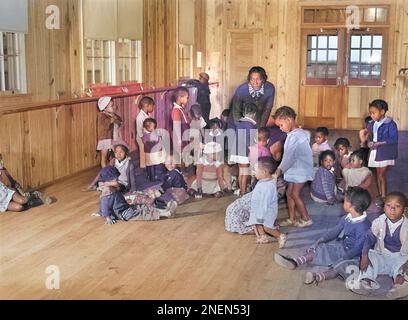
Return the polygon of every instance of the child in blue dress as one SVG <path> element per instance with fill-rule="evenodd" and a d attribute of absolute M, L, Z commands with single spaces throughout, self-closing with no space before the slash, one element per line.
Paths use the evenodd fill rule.
<path fill-rule="evenodd" d="M 317 171 L 314 179 L 311 185 L 311 197 L 315 202 L 319 203 L 323 203 L 327 204 L 332 205 L 336 202 L 337 189 L 336 184 L 336 178 L 333 171 L 334 168 L 335 156 L 334 152 L 330 150 L 327 150 L 320 153 L 319 160 L 320 166 Z"/>
<path fill-rule="evenodd" d="M 280 232 L 275 223 L 278 212 L 278 197 L 276 183 L 276 179 L 272 178 L 276 168 L 276 164 L 271 157 L 262 157 L 258 159 L 255 170 L 258 181 L 253 191 L 234 201 L 226 210 L 225 225 L 225 229 L 230 232 L 236 232 L 240 234 L 245 234 L 254 231 L 256 235 L 256 243 L 261 244 L 272 242 L 272 237 L 278 239 L 280 249 L 284 246 L 286 241 L 286 235 Z"/>
<path fill-rule="evenodd" d="M 368 167 L 376 168 L 377 178 L 377 184 L 381 197 L 385 197 L 387 193 L 387 184 L 386 175 L 389 166 L 394 166 L 398 155 L 398 129 L 396 124 L 391 118 L 386 116 L 386 112 L 388 111 L 388 105 L 386 101 L 378 99 L 373 101 L 369 105 L 369 111 L 373 122 L 369 123 L 366 129 L 362 134 L 362 140 L 368 141 L 368 146 L 370 149 L 370 153 Z"/>
<path fill-rule="evenodd" d="M 339 276 L 346 280 L 347 276 L 347 266 L 352 265 L 358 266 L 358 260 L 362 251 L 367 232 L 370 227 L 370 223 L 365 212 L 369 206 L 371 201 L 371 196 L 367 190 L 357 187 L 352 187 L 347 190 L 343 207 L 347 215 L 340 220 L 337 225 L 326 233 L 323 237 L 319 238 L 311 248 L 307 249 L 303 255 L 296 257 L 289 257 L 276 253 L 274 257 L 276 263 L 284 267 L 292 270 L 300 266 L 308 263 L 319 266 L 329 267 L 329 269 L 323 272 L 306 272 L 305 284 L 318 283 L 328 279 L 332 279 Z"/>
<path fill-rule="evenodd" d="M 284 180 L 288 182 L 287 193 L 286 191 L 288 206 L 289 218 L 279 224 L 282 226 L 306 227 L 312 225 L 313 223 L 305 206 L 304 201 L 300 194 L 307 181 L 312 181 L 314 176 L 313 167 L 313 157 L 310 145 L 310 134 L 297 126 L 296 119 L 297 115 L 293 109 L 287 106 L 283 106 L 276 111 L 275 116 L 276 123 L 282 131 L 287 133 L 287 137 L 284 146 L 284 151 L 281 163 L 278 168 L 277 173 L 278 177 L 283 174 Z M 296 222 L 296 210 L 298 210 L 301 216 L 300 220 Z"/>

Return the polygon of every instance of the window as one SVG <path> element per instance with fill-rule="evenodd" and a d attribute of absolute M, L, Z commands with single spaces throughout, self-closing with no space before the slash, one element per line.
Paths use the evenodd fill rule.
<path fill-rule="evenodd" d="M 380 7 L 358 6 L 359 7 L 354 6 L 349 8 L 351 12 L 347 12 L 347 8 L 326 8 L 322 7 L 314 8 L 303 8 L 303 23 L 306 24 L 343 24 L 343 25 L 347 22 L 347 18 L 351 15 L 359 20 L 360 24 L 384 24 L 388 23 L 388 6 Z"/>
<path fill-rule="evenodd" d="M 25 56 L 24 33 L 0 32 L 0 91 L 16 91 L 24 93 L 26 92 Z"/>
<path fill-rule="evenodd" d="M 192 78 L 193 76 L 193 46 L 191 45 L 185 45 L 179 44 L 179 53 L 178 57 L 179 61 L 178 60 L 179 74 L 179 78 Z"/>
<path fill-rule="evenodd" d="M 86 39 L 86 84 L 104 83 L 115 84 L 115 70 L 114 47 L 114 41 L 94 40 Z"/>
<path fill-rule="evenodd" d="M 124 39 L 120 39 L 117 43 L 118 47 L 117 66 L 117 78 L 118 82 L 134 81 L 141 82 L 142 75 L 141 64 L 141 41 L 132 40 Z"/>
<path fill-rule="evenodd" d="M 348 65 L 349 81 L 350 84 L 367 84 L 380 85 L 382 77 L 383 43 L 383 34 L 354 34 L 356 33 L 350 35 L 350 52 Z"/>
<path fill-rule="evenodd" d="M 86 84 L 106 83 L 108 84 L 115 85 L 122 82 L 133 81 L 142 82 L 141 54 L 141 41 L 130 40 L 126 39 L 119 39 L 118 41 L 98 40 L 94 40 L 86 39 Z"/>
<path fill-rule="evenodd" d="M 335 34 L 327 34 L 323 35 L 307 35 L 307 71 L 306 84 L 336 84 L 337 72 L 338 42 L 338 36 Z"/>

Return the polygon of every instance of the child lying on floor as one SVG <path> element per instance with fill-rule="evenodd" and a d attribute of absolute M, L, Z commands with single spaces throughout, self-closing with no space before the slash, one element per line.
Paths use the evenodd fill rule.
<path fill-rule="evenodd" d="M 56 200 L 46 196 L 42 193 L 38 191 L 28 192 L 24 191 L 20 184 L 14 179 L 4 166 L 2 156 L 0 153 L 0 212 L 11 211 L 18 212 L 26 210 L 44 204 L 50 204 Z"/>
<path fill-rule="evenodd" d="M 118 178 L 120 174 L 116 167 L 108 166 L 101 170 L 99 175 L 101 184 L 100 185 L 101 194 L 100 199 L 100 215 L 104 217 L 108 225 L 114 224 L 119 220 L 127 221 L 132 220 L 143 220 L 147 221 L 158 220 L 162 217 L 170 217 L 175 213 L 175 208 L 171 206 L 165 210 L 159 210 L 152 205 L 147 203 L 145 204 L 138 204 L 132 205 L 127 202 L 124 197 L 119 191 L 119 187 Z"/>
<path fill-rule="evenodd" d="M 359 187 L 352 187 L 347 190 L 343 206 L 347 215 L 340 220 L 337 225 L 326 233 L 323 237 L 319 238 L 311 248 L 307 249 L 303 255 L 296 257 L 289 257 L 276 253 L 274 257 L 276 263 L 284 267 L 292 270 L 304 264 L 311 263 L 315 265 L 329 267 L 326 271 L 317 273 L 313 272 L 306 272 L 305 284 L 318 283 L 328 279 L 332 279 L 339 276 L 346 280 L 347 276 L 347 266 L 352 265 L 358 265 L 358 260 L 361 254 L 365 240 L 366 234 L 370 227 L 366 212 L 371 202 L 371 197 L 368 191 Z M 341 239 L 338 238 L 342 235 Z"/>

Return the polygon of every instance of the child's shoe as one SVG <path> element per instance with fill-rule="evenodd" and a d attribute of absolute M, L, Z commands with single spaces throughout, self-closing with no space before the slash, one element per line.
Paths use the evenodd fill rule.
<path fill-rule="evenodd" d="M 302 228 L 310 226 L 314 223 L 313 222 L 311 219 L 306 221 L 305 220 L 299 219 L 299 221 L 296 221 L 294 224 L 295 228 L 296 227 Z"/>
<path fill-rule="evenodd" d="M 277 253 L 274 254 L 274 259 L 277 264 L 285 268 L 292 270 L 296 269 L 297 265 L 297 263 L 292 259 L 288 257 L 286 257 Z"/>
<path fill-rule="evenodd" d="M 284 220 L 280 222 L 279 221 L 279 226 L 283 227 L 290 226 L 294 226 L 296 222 L 294 223 L 293 221 L 288 218 Z"/>
<path fill-rule="evenodd" d="M 287 239 L 287 238 L 286 234 L 282 233 L 279 237 L 278 241 L 279 247 L 279 249 L 281 249 L 285 246 Z"/>
<path fill-rule="evenodd" d="M 256 242 L 258 244 L 266 244 L 270 243 L 270 241 L 267 235 L 265 234 L 261 234 L 263 235 L 257 235 Z"/>

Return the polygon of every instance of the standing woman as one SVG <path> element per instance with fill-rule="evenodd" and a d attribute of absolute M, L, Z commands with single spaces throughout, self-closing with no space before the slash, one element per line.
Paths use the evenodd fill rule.
<path fill-rule="evenodd" d="M 259 66 L 255 66 L 250 69 L 246 82 L 238 87 L 232 99 L 230 116 L 228 121 L 230 126 L 243 117 L 244 104 L 249 103 L 253 103 L 257 105 L 258 111 L 257 109 L 256 121 L 259 127 L 270 126 L 274 124 L 274 120 L 270 117 L 275 97 L 275 88 L 273 84 L 267 81 L 268 77 L 265 70 Z"/>

